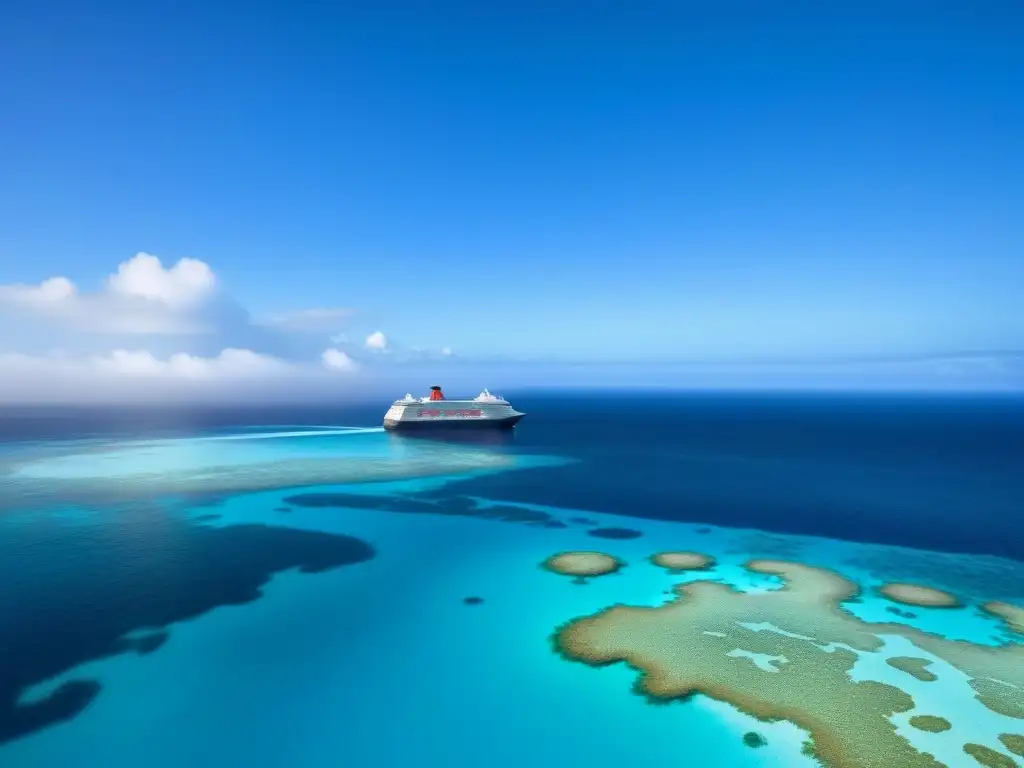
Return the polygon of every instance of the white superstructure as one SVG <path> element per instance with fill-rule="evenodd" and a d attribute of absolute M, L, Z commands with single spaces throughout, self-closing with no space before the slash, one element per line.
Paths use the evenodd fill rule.
<path fill-rule="evenodd" d="M 517 411 L 504 398 L 491 394 L 486 388 L 475 398 L 459 399 L 445 399 L 439 387 L 434 387 L 432 396 L 416 398 L 409 394 L 394 402 L 384 416 L 384 426 L 388 429 L 397 429 L 409 427 L 487 427 L 510 428 L 526 415 Z"/>

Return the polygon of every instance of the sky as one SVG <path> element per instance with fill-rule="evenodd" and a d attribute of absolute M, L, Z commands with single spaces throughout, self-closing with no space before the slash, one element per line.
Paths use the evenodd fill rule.
<path fill-rule="evenodd" d="M 0 14 L 0 401 L 282 392 L 303 397 L 389 387 L 418 390 L 440 378 L 469 387 L 549 384 L 984 389 L 1024 389 L 1024 8 L 1019 2 L 591 2 L 389 2 L 324 4 L 9 0 Z"/>

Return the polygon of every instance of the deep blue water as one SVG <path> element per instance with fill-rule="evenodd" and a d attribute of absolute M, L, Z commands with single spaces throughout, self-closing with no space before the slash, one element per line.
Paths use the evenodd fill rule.
<path fill-rule="evenodd" d="M 461 492 L 555 506 L 599 510 L 643 519 L 680 520 L 902 545 L 942 551 L 993 554 L 1024 561 L 1024 397 L 995 396 L 669 394 L 585 392 L 568 394 L 524 394 L 514 398 L 515 407 L 530 413 L 510 442 L 494 438 L 491 450 L 560 455 L 581 460 L 576 464 L 469 480 L 460 485 Z M 267 425 L 379 425 L 380 403 L 344 407 L 308 406 L 249 409 L 140 410 L 124 411 L 44 409 L 1 415 L 0 440 L 125 436 L 165 437 Z"/>
<path fill-rule="evenodd" d="M 561 506 L 604 510 L 641 518 L 696 521 L 958 552 L 988 553 L 1024 560 L 1024 399 L 851 396 L 669 396 L 592 396 L 566 403 L 556 399 L 521 400 L 533 419 L 517 438 L 518 447 L 581 457 L 580 465 L 486 480 L 489 492 L 512 498 Z"/>
<path fill-rule="evenodd" d="M 523 672 L 499 672 L 509 657 L 468 661 L 438 630 L 419 655 L 406 647 L 412 666 L 401 674 L 394 656 L 376 658 L 395 639 L 395 624 L 450 626 L 461 637 L 518 636 L 500 616 L 515 607 L 521 618 L 509 616 L 537 656 L 523 663 L 546 666 L 548 630 L 580 613 L 634 597 L 597 584 L 555 599 L 522 620 L 528 596 L 519 588 L 544 553 L 583 546 L 641 557 L 651 549 L 672 547 L 713 549 L 724 560 L 755 556 L 791 557 L 807 548 L 819 564 L 856 570 L 865 580 L 916 580 L 952 590 L 968 598 L 1024 601 L 1024 398 L 526 392 L 509 399 L 529 415 L 510 438 L 480 436 L 455 443 L 372 433 L 341 433 L 328 427 L 377 427 L 387 404 L 294 408 L 158 410 L 25 409 L 0 413 L 0 762 L 6 765 L 177 765 L 209 752 L 202 765 L 467 765 L 472 750 L 504 733 L 478 723 L 476 737 L 435 736 L 446 727 L 379 693 L 363 667 L 385 666 L 450 719 L 471 693 L 447 692 L 464 673 L 529 689 Z M 800 765 L 782 731 L 759 756 L 707 739 L 704 765 Z M 611 686 L 604 677 L 605 716 L 630 719 L 635 737 L 666 728 L 666 714 L 628 713 L 628 673 Z M 552 765 L 581 760 L 578 751 L 589 737 L 561 732 L 561 746 L 542 741 L 537 723 L 536 748 Z M 385 712 L 404 712 L 409 751 L 365 737 L 376 728 L 385 739 Z M 675 749 L 644 736 L 647 756 L 624 736 L 619 749 L 643 766 Z M 440 600 L 427 618 L 390 606 L 412 587 L 421 601 Z M 588 670 L 563 672 L 560 666 L 536 675 L 558 685 L 594 685 Z M 361 735 L 328 740 L 318 732 L 339 717 L 358 719 Z M 1007 640 L 967 615 L 949 631 Z M 516 720 L 483 692 L 472 693 L 485 715 Z M 332 467 L 359 460 L 373 484 L 351 474 L 332 479 Z M 120 733 L 118 718 L 135 719 L 138 739 Z M 240 735 L 262 727 L 268 733 L 242 749 Z M 463 671 L 425 671 L 425 666 L 466 665 Z M 139 657 L 139 667 L 116 667 L 116 660 Z M 528 751 L 507 758 L 546 763 Z M 919 620 L 947 626 L 924 609 Z M 520 733 L 531 733 L 531 721 L 517 722 Z M 532 595 L 550 582 L 521 587 Z M 300 580 L 278 583 L 297 568 Z"/>

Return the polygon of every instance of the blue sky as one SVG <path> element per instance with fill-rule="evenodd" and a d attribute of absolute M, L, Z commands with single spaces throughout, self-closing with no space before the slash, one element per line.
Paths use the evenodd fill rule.
<path fill-rule="evenodd" d="M 87 293 L 139 250 L 159 256 L 167 266 L 186 256 L 208 263 L 233 303 L 257 320 L 311 308 L 349 308 L 353 313 L 331 333 L 361 338 L 382 329 L 395 349 L 451 347 L 464 361 L 496 357 L 621 363 L 750 364 L 983 355 L 987 361 L 1024 348 L 1024 7 L 1015 2 L 735 3 L 728 14 L 681 2 L 542 3 L 412 2 L 312 5 L 178 2 L 7 3 L 0 14 L 0 285 L 31 284 L 62 275 Z"/>

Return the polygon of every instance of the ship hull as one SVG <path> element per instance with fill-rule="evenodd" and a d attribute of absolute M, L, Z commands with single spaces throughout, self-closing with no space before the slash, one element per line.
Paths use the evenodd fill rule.
<path fill-rule="evenodd" d="M 386 430 L 393 431 L 434 431 L 439 432 L 471 430 L 510 430 L 522 419 L 525 414 L 516 414 L 502 418 L 452 419 L 437 418 L 428 420 L 419 420 L 385 419 L 383 425 Z"/>
<path fill-rule="evenodd" d="M 489 399 L 421 400 L 408 399 L 395 402 L 384 415 L 383 426 L 389 430 L 402 431 L 423 430 L 437 432 L 472 430 L 506 430 L 515 426 L 526 415 L 512 408 L 507 401 L 493 397 Z"/>

